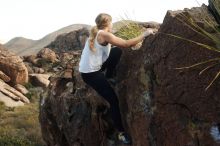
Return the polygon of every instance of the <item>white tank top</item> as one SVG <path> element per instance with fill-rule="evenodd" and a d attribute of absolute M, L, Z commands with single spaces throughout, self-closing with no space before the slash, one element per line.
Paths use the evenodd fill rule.
<path fill-rule="evenodd" d="M 98 43 L 97 38 L 97 37 L 100 32 L 100 31 L 104 31 L 103 30 L 99 30 L 95 38 L 94 43 L 95 51 L 91 51 L 89 45 L 89 40 L 88 38 L 85 44 L 84 48 L 81 55 L 79 66 L 79 72 L 85 73 L 94 72 L 100 70 L 102 65 L 107 59 L 109 55 L 111 48 L 111 44 L 104 46 Z"/>

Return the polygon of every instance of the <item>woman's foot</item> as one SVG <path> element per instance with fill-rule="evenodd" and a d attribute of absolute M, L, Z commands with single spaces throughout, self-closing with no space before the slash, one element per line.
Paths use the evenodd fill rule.
<path fill-rule="evenodd" d="M 131 138 L 127 133 L 123 132 L 119 132 L 117 136 L 117 138 L 118 142 L 124 144 L 128 144 L 128 145 L 132 144 Z"/>

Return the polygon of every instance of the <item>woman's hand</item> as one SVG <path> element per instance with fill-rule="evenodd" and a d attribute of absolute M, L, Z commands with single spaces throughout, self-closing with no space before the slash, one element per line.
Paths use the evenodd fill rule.
<path fill-rule="evenodd" d="M 157 31 L 155 29 L 149 28 L 144 32 L 142 33 L 144 34 L 142 34 L 144 38 L 152 34 L 155 34 Z"/>

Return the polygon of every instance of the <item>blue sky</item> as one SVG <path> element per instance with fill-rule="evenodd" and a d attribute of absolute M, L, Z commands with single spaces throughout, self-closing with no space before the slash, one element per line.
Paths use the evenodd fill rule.
<path fill-rule="evenodd" d="M 201 4 L 203 3 L 208 4 L 208 0 L 150 0 L 99 0 L 60 0 L 0 0 L 0 16 L 1 20 L 0 29 L 0 43 L 5 42 L 15 37 L 20 36 L 32 39 L 39 39 L 51 32 L 72 24 L 80 23 L 84 24 L 95 25 L 94 20 L 97 15 L 102 12 L 109 13 L 113 17 L 113 21 L 117 21 L 122 16 L 126 13 L 131 19 L 139 21 L 151 21 L 162 22 L 167 10 L 179 10 L 185 8 L 189 8 L 199 6 L 197 1 Z"/>

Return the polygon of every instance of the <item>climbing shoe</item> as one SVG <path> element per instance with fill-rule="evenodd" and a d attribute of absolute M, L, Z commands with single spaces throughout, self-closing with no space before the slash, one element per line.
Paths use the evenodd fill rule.
<path fill-rule="evenodd" d="M 119 143 L 124 144 L 128 144 L 128 145 L 132 144 L 132 142 L 130 136 L 124 132 L 120 132 L 119 131 L 118 136 L 117 138 Z"/>

